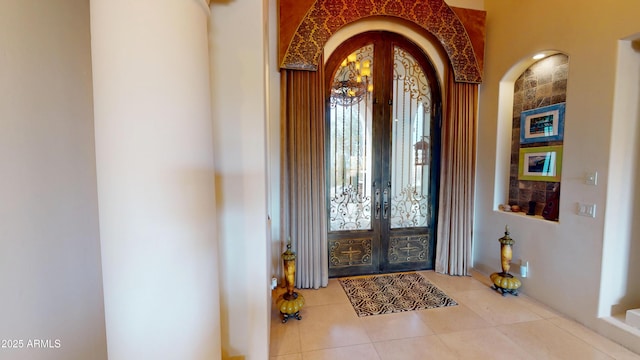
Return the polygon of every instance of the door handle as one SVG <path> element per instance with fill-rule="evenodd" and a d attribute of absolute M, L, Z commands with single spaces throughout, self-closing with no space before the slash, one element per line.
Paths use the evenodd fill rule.
<path fill-rule="evenodd" d="M 380 203 L 380 190 L 381 189 L 377 188 L 375 190 L 375 209 L 374 211 L 375 215 L 375 219 L 379 219 L 380 217 L 381 204 Z"/>
<path fill-rule="evenodd" d="M 388 215 L 388 210 L 389 206 L 388 199 L 389 193 L 389 189 L 388 187 L 384 189 L 383 194 L 383 219 L 387 219 Z"/>

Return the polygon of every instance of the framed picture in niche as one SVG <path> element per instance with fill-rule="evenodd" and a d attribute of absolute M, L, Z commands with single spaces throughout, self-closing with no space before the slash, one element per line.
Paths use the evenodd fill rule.
<path fill-rule="evenodd" d="M 526 144 L 540 142 L 559 141 L 563 140 L 564 129 L 565 103 L 559 103 L 530 110 L 522 111 L 520 117 L 521 122 L 520 131 L 520 144 Z"/>
<path fill-rule="evenodd" d="M 562 160 L 562 146 L 544 146 L 538 147 L 521 148 L 519 155 L 519 168 L 518 179 L 523 180 L 558 182 L 560 181 Z"/>

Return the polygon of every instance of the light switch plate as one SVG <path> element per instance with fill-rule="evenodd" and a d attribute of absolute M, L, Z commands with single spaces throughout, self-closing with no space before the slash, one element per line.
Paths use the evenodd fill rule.
<path fill-rule="evenodd" d="M 588 172 L 585 174 L 585 178 L 584 180 L 586 185 L 597 185 L 597 171 L 592 171 L 594 172 Z"/>

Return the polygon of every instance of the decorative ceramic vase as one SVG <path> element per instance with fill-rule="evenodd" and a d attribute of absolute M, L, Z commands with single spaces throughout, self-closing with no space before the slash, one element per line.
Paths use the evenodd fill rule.
<path fill-rule="evenodd" d="M 502 272 L 490 274 L 490 277 L 493 283 L 493 288 L 502 293 L 503 297 L 507 292 L 517 296 L 517 290 L 521 285 L 521 281 L 509 273 L 512 256 L 512 245 L 514 244 L 514 240 L 509 235 L 508 227 L 505 227 L 505 235 L 499 239 L 500 244 L 501 262 Z"/>
<path fill-rule="evenodd" d="M 529 208 L 527 213 L 525 214 L 531 216 L 535 215 L 536 207 L 536 201 L 529 201 Z"/>
<path fill-rule="evenodd" d="M 290 317 L 294 317 L 299 320 L 302 320 L 299 311 L 303 306 L 305 301 L 303 296 L 294 291 L 295 287 L 296 255 L 291 250 L 291 245 L 290 241 L 287 245 L 287 250 L 282 255 L 285 277 L 286 292 L 278 298 L 276 304 L 281 314 L 283 323 L 286 323 Z"/>

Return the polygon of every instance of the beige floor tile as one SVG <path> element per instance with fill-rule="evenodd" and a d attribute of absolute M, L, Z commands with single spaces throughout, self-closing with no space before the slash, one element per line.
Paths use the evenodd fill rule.
<path fill-rule="evenodd" d="M 326 288 L 316 289 L 300 289 L 296 291 L 303 295 L 305 299 L 305 306 L 314 306 L 334 304 L 344 303 L 348 303 L 349 301 L 345 292 L 337 279 L 329 279 L 328 285 Z"/>
<path fill-rule="evenodd" d="M 418 311 L 418 314 L 426 325 L 434 332 L 438 334 L 480 328 L 493 326 L 462 303 L 456 306 L 444 307 Z"/>
<path fill-rule="evenodd" d="M 530 355 L 495 328 L 484 328 L 437 335 L 447 347 L 453 350 L 459 359 L 472 360 L 503 360 L 501 359 L 510 360 L 516 359 L 521 360 L 536 360 Z"/>
<path fill-rule="evenodd" d="M 350 346 L 306 352 L 302 355 L 304 360 L 355 360 L 359 359 L 368 360 L 379 360 L 378 354 L 372 344 L 360 345 Z"/>
<path fill-rule="evenodd" d="M 539 316 L 544 319 L 549 319 L 557 317 L 561 315 L 555 311 L 547 306 L 540 303 L 534 299 L 530 297 L 525 294 L 522 294 L 518 296 L 520 300 L 529 311 L 533 312 Z"/>
<path fill-rule="evenodd" d="M 370 339 L 374 342 L 384 340 L 407 338 L 415 337 L 433 334 L 433 332 L 421 319 L 420 315 L 415 311 L 408 311 L 399 313 L 369 316 L 360 318 L 360 321 L 363 325 Z"/>
<path fill-rule="evenodd" d="M 272 319 L 270 330 L 270 356 L 275 356 L 299 353 L 301 350 L 301 345 L 299 331 L 299 324 L 297 320 L 290 320 L 286 323 L 277 320 L 275 321 Z"/>
<path fill-rule="evenodd" d="M 301 353 L 297 353 L 297 354 L 286 355 L 278 356 L 272 356 L 271 355 L 270 360 L 303 360 L 302 354 Z"/>
<path fill-rule="evenodd" d="M 299 323 L 299 328 L 301 343 L 301 349 L 303 352 L 307 351 L 363 344 L 371 342 L 362 324 L 359 320 L 350 304 L 335 304 L 331 305 L 312 306 L 303 308 L 303 318 Z"/>
<path fill-rule="evenodd" d="M 457 359 L 453 351 L 446 346 L 438 337 L 434 335 L 378 342 L 373 343 L 381 360 L 422 360 L 435 359 L 442 360 Z"/>
<path fill-rule="evenodd" d="M 285 288 L 277 288 L 273 293 L 274 304 L 271 315 L 270 360 L 359 359 L 403 360 L 420 359 L 519 359 L 599 359 L 640 360 L 640 356 L 577 323 L 566 318 L 524 294 L 517 296 L 502 296 L 490 288 L 491 282 L 486 275 L 472 271 L 472 277 L 447 276 L 430 271 L 421 271 L 422 275 L 458 302 L 457 306 L 358 318 L 337 278 L 330 279 L 328 287 L 316 290 L 295 290 L 305 297 L 305 305 L 301 311 L 302 320 L 291 319 L 284 325 L 275 304 L 279 295 L 285 292 Z"/>
<path fill-rule="evenodd" d="M 453 276 L 441 274 L 431 271 L 421 271 L 419 273 L 448 295 L 454 297 L 457 292 L 473 290 L 482 290 L 487 288 L 487 286 L 470 276 Z"/>
<path fill-rule="evenodd" d="M 545 320 L 534 321 L 500 326 L 497 329 L 530 354 L 537 359 L 580 359 L 584 360 L 589 359 L 612 359 L 612 358 L 596 349 L 588 343 L 580 339 L 555 325 L 552 322 Z"/>
<path fill-rule="evenodd" d="M 612 357 L 619 360 L 640 360 L 640 355 L 634 353 L 620 345 L 596 333 L 574 321 L 561 317 L 557 317 L 548 320 L 557 326 L 563 329 L 582 340 L 590 344 L 595 348 Z"/>
<path fill-rule="evenodd" d="M 489 276 L 489 274 L 484 274 L 476 270 L 472 269 L 471 268 L 470 273 L 471 277 L 478 281 L 487 287 L 491 287 L 493 284 Z M 495 271 L 499 271 L 500 269 L 499 268 Z"/>
<path fill-rule="evenodd" d="M 490 289 L 477 290 L 461 292 L 456 295 L 456 300 L 461 304 L 465 305 L 491 324 L 496 325 L 508 324 L 526 321 L 541 320 L 541 317 L 528 309 L 529 304 L 522 301 L 519 297 L 510 295 L 502 296 L 497 292 Z"/>

